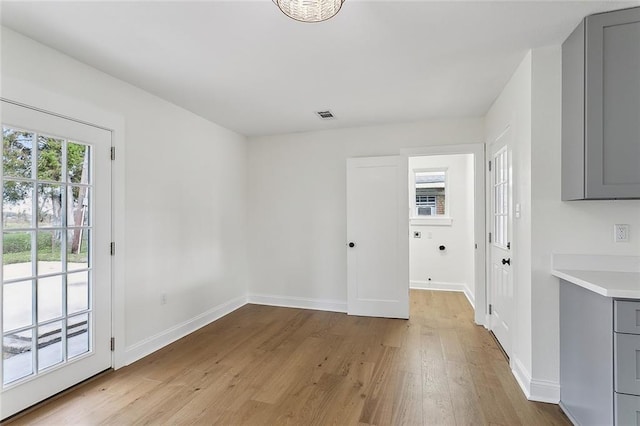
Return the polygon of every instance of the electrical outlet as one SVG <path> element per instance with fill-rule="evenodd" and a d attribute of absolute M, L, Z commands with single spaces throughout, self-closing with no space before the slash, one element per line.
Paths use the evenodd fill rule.
<path fill-rule="evenodd" d="M 166 293 L 162 293 L 161 296 L 161 305 L 163 305 L 167 303 L 167 297 Z"/>
<path fill-rule="evenodd" d="M 614 241 L 617 242 L 629 242 L 630 236 L 630 226 L 627 224 L 615 224 L 614 227 Z"/>

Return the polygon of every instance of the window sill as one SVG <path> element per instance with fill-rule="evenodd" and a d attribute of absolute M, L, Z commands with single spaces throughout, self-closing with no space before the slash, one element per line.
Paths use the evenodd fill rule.
<path fill-rule="evenodd" d="M 421 218 L 414 217 L 410 219 L 410 225 L 413 226 L 452 226 L 452 217 L 443 217 Z"/>

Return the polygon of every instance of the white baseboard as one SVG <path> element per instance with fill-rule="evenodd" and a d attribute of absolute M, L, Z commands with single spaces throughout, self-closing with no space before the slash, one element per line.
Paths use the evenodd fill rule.
<path fill-rule="evenodd" d="M 318 310 L 346 313 L 347 311 L 347 301 L 320 299 L 302 298 L 298 297 L 255 294 L 249 294 L 247 297 L 247 303 L 251 303 L 263 305 L 296 308 Z"/>
<path fill-rule="evenodd" d="M 240 296 L 217 306 L 195 317 L 152 336 L 130 346 L 125 349 L 125 358 L 126 366 L 164 347 L 189 334 L 234 311 L 247 303 L 247 298 L 244 296 Z"/>
<path fill-rule="evenodd" d="M 472 293 L 468 287 L 465 283 L 459 283 L 437 282 L 432 281 L 412 280 L 410 283 L 410 288 L 413 289 L 432 290 L 437 291 L 446 291 L 463 292 L 473 309 L 475 309 L 475 300 Z"/>
<path fill-rule="evenodd" d="M 527 399 L 533 401 L 558 404 L 560 401 L 560 387 L 559 383 L 550 381 L 532 379 L 530 374 L 528 371 L 517 358 L 511 357 L 511 364 L 512 372 Z"/>
<path fill-rule="evenodd" d="M 549 403 L 558 404 L 560 400 L 560 387 L 559 383 L 545 380 L 538 380 L 532 379 L 530 388 L 531 390 L 530 400 L 535 401 Z"/>

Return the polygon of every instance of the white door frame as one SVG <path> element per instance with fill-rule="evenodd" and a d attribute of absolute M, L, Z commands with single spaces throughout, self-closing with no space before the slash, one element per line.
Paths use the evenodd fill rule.
<path fill-rule="evenodd" d="M 474 291 L 475 295 L 474 318 L 476 324 L 487 326 L 486 317 L 487 310 L 486 283 L 486 223 L 485 162 L 485 144 L 442 145 L 414 148 L 402 149 L 401 154 L 408 165 L 409 157 L 441 155 L 470 154 L 474 155 L 474 238 L 476 247 L 474 259 Z M 409 233 L 405 236 L 407 247 L 409 244 Z M 407 185 L 407 192 L 410 190 Z"/>
<path fill-rule="evenodd" d="M 81 100 L 67 97 L 47 90 L 24 81 L 12 78 L 8 76 L 3 76 L 0 96 L 3 100 L 23 106 L 111 131 L 112 137 L 112 146 L 116 149 L 117 155 L 116 161 L 112 162 L 112 241 L 116 241 L 117 249 L 116 254 L 112 258 L 112 304 L 111 308 L 112 330 L 112 335 L 115 339 L 115 349 L 112 353 L 112 368 L 117 369 L 126 365 L 125 350 L 125 249 L 125 186 L 124 182 L 125 170 L 124 152 L 125 140 L 125 122 L 124 117 L 118 114 L 101 109 Z"/>

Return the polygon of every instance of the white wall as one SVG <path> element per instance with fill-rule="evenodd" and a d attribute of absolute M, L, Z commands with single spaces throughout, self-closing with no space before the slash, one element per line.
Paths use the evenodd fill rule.
<path fill-rule="evenodd" d="M 347 286 L 346 281 L 346 163 L 347 157 L 396 155 L 404 148 L 438 145 L 481 143 L 484 137 L 483 119 L 459 119 L 392 125 L 249 138 L 249 203 L 248 226 L 249 290 L 251 294 L 266 296 L 259 300 L 268 303 L 286 303 L 301 306 L 329 307 L 337 310 L 346 309 Z"/>
<path fill-rule="evenodd" d="M 514 219 L 513 256 L 515 310 L 513 338 L 512 368 L 528 396 L 536 400 L 557 402 L 559 395 L 559 325 L 558 280 L 550 275 L 552 253 L 637 255 L 640 251 L 640 200 L 582 201 L 561 202 L 561 51 L 559 46 L 533 50 L 526 56 L 486 116 L 487 142 L 493 141 L 509 122 L 514 130 L 513 164 L 514 170 L 514 202 L 521 203 L 521 219 Z M 617 223 L 631 224 L 632 236 L 630 243 L 613 243 L 613 225 Z"/>
<path fill-rule="evenodd" d="M 557 382 L 559 378 L 559 360 L 558 279 L 550 276 L 551 253 L 638 255 L 640 251 L 640 200 L 578 201 L 561 202 L 561 175 L 561 51 L 560 46 L 534 50 L 532 54 L 532 146 L 531 169 L 532 193 L 532 257 L 531 261 L 532 275 L 532 375 L 536 380 Z M 631 241 L 627 243 L 614 243 L 613 226 L 619 223 L 631 225 Z"/>
<path fill-rule="evenodd" d="M 525 57 L 503 90 L 490 109 L 486 117 L 486 140 L 489 145 L 510 125 L 513 137 L 512 155 L 513 173 L 513 202 L 521 204 L 521 218 L 513 220 L 512 251 L 512 268 L 514 287 L 514 300 L 511 330 L 511 352 L 510 356 L 512 368 L 524 371 L 524 375 L 530 377 L 531 363 L 531 253 L 530 245 L 531 241 L 531 165 L 531 55 L 529 52 Z"/>
<path fill-rule="evenodd" d="M 459 154 L 455 155 L 441 155 L 409 157 L 410 186 L 412 170 L 436 168 L 447 168 L 447 187 L 448 211 L 445 215 L 452 219 L 451 225 L 417 225 L 412 223 L 410 227 L 410 279 L 412 288 L 431 288 L 449 290 L 464 291 L 472 302 L 474 298 L 474 235 L 473 212 L 474 183 L 473 154 Z M 412 234 L 416 231 L 421 232 L 421 238 L 415 238 Z M 439 245 L 445 245 L 446 251 L 439 251 Z"/>
<path fill-rule="evenodd" d="M 107 75 L 7 29 L 2 29 L 2 86 L 4 96 L 20 96 L 8 82 L 15 80 L 112 112 L 125 119 L 124 152 L 120 152 L 118 161 L 124 162 L 124 182 L 124 193 L 114 193 L 115 198 L 124 202 L 124 217 L 114 218 L 125 227 L 125 240 L 117 242 L 121 256 L 116 258 L 116 265 L 125 264 L 124 284 L 126 342 L 116 342 L 127 346 L 128 362 L 151 351 L 219 314 L 215 308 L 225 304 L 244 303 L 246 287 L 246 244 L 245 240 L 246 186 L 246 142 L 245 138 L 139 89 Z M 167 304 L 161 305 L 161 293 L 167 293 Z"/>

